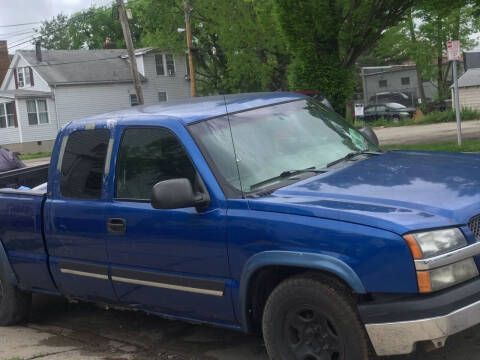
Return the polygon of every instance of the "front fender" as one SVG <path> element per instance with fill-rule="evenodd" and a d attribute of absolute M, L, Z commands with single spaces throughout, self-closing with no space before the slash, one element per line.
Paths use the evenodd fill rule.
<path fill-rule="evenodd" d="M 351 267 L 342 261 L 334 257 L 321 254 L 299 252 L 285 251 L 266 251 L 253 255 L 246 263 L 242 272 L 240 284 L 240 303 L 241 319 L 243 327 L 248 331 L 250 326 L 249 324 L 247 302 L 249 285 L 252 277 L 259 269 L 271 266 L 277 266 L 300 267 L 309 270 L 320 270 L 335 275 L 344 281 L 358 294 L 366 294 L 365 289 L 360 279 Z"/>
<path fill-rule="evenodd" d="M 18 281 L 16 276 L 12 268 L 5 249 L 1 240 L 0 241 L 0 271 L 4 274 L 7 281 L 11 284 L 16 286 L 18 285 Z"/>

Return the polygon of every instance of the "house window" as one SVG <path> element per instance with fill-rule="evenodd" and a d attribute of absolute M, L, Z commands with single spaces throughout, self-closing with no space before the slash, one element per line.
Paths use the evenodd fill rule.
<path fill-rule="evenodd" d="M 156 56 L 155 54 L 156 71 L 157 75 L 164 75 L 175 76 L 176 71 L 175 69 L 175 65 L 174 56 L 171 54 L 157 54 Z"/>
<path fill-rule="evenodd" d="M 159 54 L 157 55 L 155 55 L 156 71 L 157 75 L 165 75 L 164 63 L 163 59 L 163 55 Z"/>
<path fill-rule="evenodd" d="M 167 100 L 167 92 L 159 92 L 158 94 L 159 98 L 159 102 L 166 102 Z"/>
<path fill-rule="evenodd" d="M 18 82 L 18 86 L 21 88 L 25 86 L 24 79 L 24 75 L 23 68 L 19 68 L 17 72 Z"/>
<path fill-rule="evenodd" d="M 380 88 L 384 88 L 388 87 L 388 83 L 387 80 L 379 80 L 379 86 Z"/>
<path fill-rule="evenodd" d="M 170 76 L 174 76 L 175 74 L 175 66 L 174 59 L 173 55 L 169 54 L 167 54 L 166 56 L 165 54 L 167 69 L 167 74 Z"/>
<path fill-rule="evenodd" d="M 29 126 L 30 125 L 48 124 L 49 122 L 47 103 L 46 100 L 27 100 L 27 109 Z"/>
<path fill-rule="evenodd" d="M 410 85 L 410 77 L 402 77 L 401 80 L 401 84 L 404 85 Z"/>
<path fill-rule="evenodd" d="M 30 72 L 30 68 L 24 68 L 23 71 L 24 69 L 24 74 L 25 84 L 26 86 L 30 86 L 31 84 Z"/>
<path fill-rule="evenodd" d="M 132 108 L 134 106 L 135 106 L 139 105 L 138 101 L 137 96 L 136 94 L 130 94 L 130 100 Z"/>
<path fill-rule="evenodd" d="M 17 79 L 18 87 L 21 88 L 32 85 L 31 84 L 30 69 L 29 67 L 26 67 L 22 68 L 18 68 L 16 69 L 17 75 Z"/>
<path fill-rule="evenodd" d="M 5 106 L 6 122 L 8 127 L 15 127 L 15 113 L 14 109 L 15 103 L 13 102 L 9 102 L 11 103 L 6 103 Z"/>

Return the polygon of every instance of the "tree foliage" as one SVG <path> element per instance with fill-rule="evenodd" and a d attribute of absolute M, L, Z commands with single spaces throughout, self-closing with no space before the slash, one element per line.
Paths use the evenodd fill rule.
<path fill-rule="evenodd" d="M 476 15 L 477 7 L 467 2 L 458 0 L 446 1 L 429 0 L 422 3 L 414 8 L 406 19 L 398 25 L 387 30 L 375 49 L 375 53 L 381 58 L 388 58 L 398 61 L 405 58 L 416 63 L 419 76 L 419 85 L 424 81 L 432 81 L 437 84 L 438 92 L 437 98 L 444 99 L 449 96 L 448 86 L 450 85 L 451 73 L 451 63 L 446 63 L 445 58 L 447 51 L 447 41 L 452 40 L 460 40 L 463 51 L 471 49 L 478 43 L 471 36 L 480 30 L 480 20 Z"/>
<path fill-rule="evenodd" d="M 324 92 L 337 110 L 343 112 L 345 107 L 346 101 L 352 94 L 355 83 L 354 65 L 358 58 L 378 41 L 384 31 L 399 22 L 416 2 L 415 0 L 299 0 L 295 1 L 285 0 L 274 0 L 282 30 L 288 43 L 293 59 L 289 69 L 289 84 L 294 89 L 310 89 Z"/>
<path fill-rule="evenodd" d="M 92 7 L 86 10 L 75 13 L 69 17 L 63 14 L 60 14 L 51 20 L 43 22 L 39 32 L 41 36 L 42 46 L 48 49 L 62 49 L 66 50 L 77 49 L 102 49 L 107 39 L 111 40 L 120 48 L 125 46 L 121 25 L 118 19 L 116 6 L 109 7 Z M 142 29 L 135 17 L 132 21 L 132 37 L 135 43 L 138 43 L 141 37 Z"/>

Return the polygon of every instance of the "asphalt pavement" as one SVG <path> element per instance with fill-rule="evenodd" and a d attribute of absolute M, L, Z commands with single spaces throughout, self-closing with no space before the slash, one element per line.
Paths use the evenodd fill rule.
<path fill-rule="evenodd" d="M 70 303 L 58 297 L 35 296 L 33 309 L 28 322 L 21 326 L 0 328 L 0 360 L 22 359 L 65 360 L 85 359 L 90 360 L 188 360 L 192 359 L 205 360 L 268 360 L 261 337 L 204 325 L 194 325 L 178 321 L 168 320 L 138 312 L 112 309 L 106 310 L 92 304 L 80 303 Z M 446 348 L 428 353 L 419 352 L 410 356 L 383 358 L 379 360 L 471 360 L 480 358 L 480 326 L 447 339 Z"/>

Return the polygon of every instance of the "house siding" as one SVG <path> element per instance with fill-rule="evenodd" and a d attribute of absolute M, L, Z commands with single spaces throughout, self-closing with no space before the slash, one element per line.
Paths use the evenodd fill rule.
<path fill-rule="evenodd" d="M 147 81 L 143 85 L 145 104 L 150 105 L 159 103 L 158 93 L 163 91 L 167 93 L 167 97 L 168 101 L 181 100 L 191 98 L 190 87 L 190 82 L 184 79 L 187 74 L 186 60 L 184 55 L 174 55 L 175 69 L 175 76 L 156 75 L 155 55 L 161 53 L 152 53 L 154 52 L 144 55 L 143 60 L 143 67 Z"/>
<path fill-rule="evenodd" d="M 19 123 L 22 133 L 22 142 L 28 142 L 50 140 L 55 139 L 59 129 L 57 123 L 57 119 L 55 109 L 55 102 L 51 98 L 47 99 L 47 107 L 49 119 L 49 124 L 30 125 L 28 121 L 27 104 L 27 99 L 21 99 L 17 100 L 17 114 Z"/>
<path fill-rule="evenodd" d="M 367 103 L 375 103 L 373 99 L 377 93 L 390 92 L 401 92 L 412 95 L 415 99 L 420 97 L 418 86 L 418 81 L 416 69 L 408 68 L 401 70 L 392 70 L 379 68 L 375 74 L 368 74 L 364 75 L 364 81 Z M 423 82 L 426 98 L 434 99 L 437 92 L 435 85 L 431 82 Z M 402 85 L 402 78 L 409 78 L 411 82 L 407 85 Z M 380 80 L 386 81 L 387 85 L 386 87 L 380 87 Z M 418 104 L 412 104 L 412 106 L 416 106 Z"/>
<path fill-rule="evenodd" d="M 33 72 L 34 86 L 26 86 L 22 88 L 26 90 L 43 91 L 50 92 L 51 88 L 44 79 L 39 76 L 34 67 L 32 69 Z M 14 59 L 12 63 L 13 65 L 16 62 L 15 68 L 29 67 L 29 65 L 19 54 L 14 55 L 19 59 Z M 15 90 L 16 88 L 14 74 L 13 70 L 10 76 L 5 80 L 9 82 L 6 87 L 7 90 Z"/>
<path fill-rule="evenodd" d="M 130 94 L 135 94 L 133 84 L 127 84 L 84 85 L 58 86 L 55 91 L 55 96 L 57 107 L 58 118 L 60 119 L 60 127 L 72 121 L 78 120 L 83 118 L 108 112 L 124 109 L 130 107 Z"/>
<path fill-rule="evenodd" d="M 459 88 L 459 99 L 461 108 L 469 108 L 477 110 L 480 110 L 480 86 L 473 87 Z M 452 91 L 452 99 L 454 99 L 453 90 Z"/>
<path fill-rule="evenodd" d="M 20 132 L 19 128 L 11 127 L 7 128 L 0 128 L 0 145 L 4 145 L 17 143 L 21 141 L 20 138 Z M 0 98 L 0 104 L 11 102 L 13 101 L 12 99 L 4 98 Z M 18 108 L 17 111 L 18 113 Z"/>

